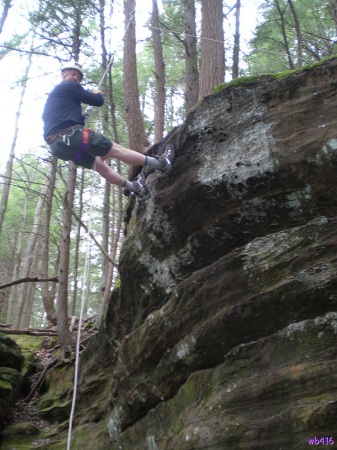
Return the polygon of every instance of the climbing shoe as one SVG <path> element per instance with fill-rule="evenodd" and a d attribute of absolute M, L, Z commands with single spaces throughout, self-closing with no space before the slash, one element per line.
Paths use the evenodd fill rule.
<path fill-rule="evenodd" d="M 167 145 L 163 154 L 158 157 L 160 164 L 158 168 L 159 171 L 169 174 L 172 170 L 172 165 L 175 154 L 173 145 L 168 144 L 170 145 Z"/>
<path fill-rule="evenodd" d="M 145 193 L 145 178 L 143 174 L 141 172 L 132 183 L 133 185 L 133 189 L 131 189 L 131 193 L 132 192 L 137 196 L 142 197 Z"/>

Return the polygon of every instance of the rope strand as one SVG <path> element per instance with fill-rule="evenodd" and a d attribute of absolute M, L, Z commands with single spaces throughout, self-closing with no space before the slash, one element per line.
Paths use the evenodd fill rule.
<path fill-rule="evenodd" d="M 82 287 L 81 307 L 80 312 L 78 327 L 77 339 L 75 357 L 74 383 L 73 392 L 72 406 L 69 421 L 68 437 L 67 446 L 67 450 L 70 450 L 71 446 L 71 439 L 73 422 L 75 411 L 77 392 L 80 355 L 81 330 L 82 326 L 84 311 L 84 306 L 87 300 L 89 288 L 90 263 L 91 243 L 90 235 L 91 231 L 92 223 L 92 218 L 93 202 L 91 202 L 89 214 L 89 221 L 86 242 L 86 253 Z M 94 181 L 95 175 L 93 175 L 92 180 L 90 194 L 91 199 L 93 194 L 94 188 Z"/>

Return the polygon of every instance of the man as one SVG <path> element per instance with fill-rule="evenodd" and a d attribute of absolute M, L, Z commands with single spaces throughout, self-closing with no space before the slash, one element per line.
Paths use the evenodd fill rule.
<path fill-rule="evenodd" d="M 133 192 L 141 197 L 145 192 L 143 176 L 138 176 L 134 182 L 127 180 L 108 166 L 102 159 L 114 158 L 133 166 L 145 166 L 165 172 L 171 171 L 171 162 L 173 155 L 173 148 L 169 146 L 163 155 L 158 158 L 147 156 L 133 150 L 128 149 L 116 143 L 112 143 L 110 139 L 100 133 L 84 129 L 85 117 L 82 113 L 81 103 L 93 106 L 103 106 L 104 100 L 102 92 L 96 89 L 90 91 L 83 88 L 81 84 L 84 75 L 80 66 L 76 63 L 68 63 L 62 68 L 61 73 L 62 82 L 55 87 L 48 96 L 43 112 L 44 132 L 44 138 L 49 145 L 52 152 L 56 157 L 66 161 L 72 160 L 76 165 L 95 170 L 110 183 L 121 186 L 125 189 Z"/>

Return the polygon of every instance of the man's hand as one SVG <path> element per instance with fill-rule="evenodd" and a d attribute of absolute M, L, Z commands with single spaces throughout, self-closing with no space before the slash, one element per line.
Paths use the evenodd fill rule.
<path fill-rule="evenodd" d="M 96 94 L 100 94 L 103 95 L 102 91 L 101 91 L 97 89 L 93 89 L 92 92 L 92 93 Z"/>

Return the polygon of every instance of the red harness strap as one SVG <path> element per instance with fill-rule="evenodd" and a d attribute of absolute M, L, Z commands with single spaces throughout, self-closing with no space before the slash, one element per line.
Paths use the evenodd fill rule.
<path fill-rule="evenodd" d="M 81 146 L 82 150 L 86 151 L 89 143 L 89 131 L 93 131 L 87 128 L 83 128 L 82 139 L 82 144 Z M 83 148 L 84 146 L 85 148 L 85 149 Z"/>
<path fill-rule="evenodd" d="M 83 128 L 82 133 L 82 140 L 80 148 L 78 152 L 76 153 L 72 159 L 72 161 L 76 164 L 79 162 L 83 153 L 87 152 L 87 151 L 89 147 L 89 132 L 94 130 L 92 130 L 87 128 Z"/>

